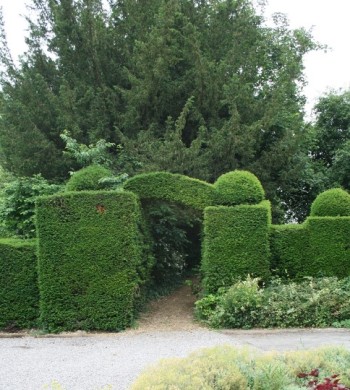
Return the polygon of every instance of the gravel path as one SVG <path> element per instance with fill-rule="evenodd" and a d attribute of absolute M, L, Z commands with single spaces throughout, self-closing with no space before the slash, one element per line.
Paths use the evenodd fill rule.
<path fill-rule="evenodd" d="M 88 334 L 80 332 L 55 336 L 34 337 L 25 333 L 13 335 L 0 333 L 0 390 L 35 390 L 52 389 L 53 380 L 59 383 L 64 390 L 127 390 L 143 369 L 162 358 L 175 357 L 185 357 L 191 352 L 202 348 L 220 345 L 229 345 L 238 346 L 249 345 L 265 351 L 270 350 L 285 350 L 311 348 L 324 344 L 343 345 L 350 349 L 350 330 L 334 329 L 312 330 L 258 330 L 246 331 L 238 330 L 212 331 L 201 327 L 193 321 L 192 311 L 194 299 L 189 288 L 184 286 L 173 294 L 151 304 L 149 310 L 141 316 L 138 329 L 115 334 Z"/>
<path fill-rule="evenodd" d="M 178 331 L 154 331 L 148 332 L 132 331 L 116 334 L 85 335 L 80 332 L 66 337 L 46 337 L 0 338 L 0 390 L 31 390 L 52 389 L 47 386 L 55 380 L 60 383 L 65 390 L 99 390 L 108 385 L 105 389 L 112 390 L 126 390 L 142 370 L 149 365 L 156 362 L 161 358 L 174 357 L 182 357 L 197 349 L 219 345 L 248 345 L 256 347 L 262 350 L 276 350 L 301 349 L 319 346 L 325 344 L 343 345 L 350 349 L 350 331 L 330 329 L 320 330 L 305 330 L 271 331 L 260 330 L 248 331 L 223 331 L 219 332 L 202 329 Z"/>

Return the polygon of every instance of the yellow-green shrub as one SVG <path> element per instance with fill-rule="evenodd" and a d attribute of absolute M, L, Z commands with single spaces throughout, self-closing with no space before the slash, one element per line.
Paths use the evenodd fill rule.
<path fill-rule="evenodd" d="M 160 390 L 164 389 L 179 390 L 188 389 L 223 390 L 228 389 L 241 390 L 288 390 L 305 389 L 305 382 L 296 376 L 301 372 L 308 372 L 316 368 L 320 368 L 320 378 L 340 373 L 341 384 L 350 385 L 350 352 L 344 348 L 334 347 L 325 347 L 313 350 L 282 353 L 273 352 L 265 353 L 252 349 L 222 346 L 210 349 L 206 349 L 192 353 L 186 358 L 166 359 L 143 372 L 133 385 L 130 390 Z"/>

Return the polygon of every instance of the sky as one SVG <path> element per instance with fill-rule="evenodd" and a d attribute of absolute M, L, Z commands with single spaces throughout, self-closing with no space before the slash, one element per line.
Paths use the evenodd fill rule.
<path fill-rule="evenodd" d="M 291 28 L 303 27 L 307 29 L 313 28 L 313 37 L 319 42 L 329 47 L 327 52 L 320 51 L 307 54 L 304 60 L 306 80 L 308 84 L 304 90 L 307 100 L 306 112 L 308 116 L 312 118 L 312 109 L 318 98 L 330 90 L 350 89 L 350 25 L 348 21 L 350 13 L 350 0 L 268 0 L 265 14 L 267 17 L 275 12 L 281 12 L 287 15 Z M 14 58 L 25 50 L 24 40 L 26 25 L 25 19 L 19 15 L 26 15 L 25 0 L 0 0 L 3 10 L 9 46 Z"/>

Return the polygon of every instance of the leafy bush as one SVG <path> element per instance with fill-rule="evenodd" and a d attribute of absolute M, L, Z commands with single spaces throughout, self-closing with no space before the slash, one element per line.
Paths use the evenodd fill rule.
<path fill-rule="evenodd" d="M 234 389 L 239 390 L 292 390 L 305 389 L 304 380 L 298 377 L 299 372 L 311 371 L 314 367 L 318 367 L 320 377 L 329 376 L 335 373 L 340 374 L 341 382 L 348 386 L 350 382 L 350 352 L 343 348 L 320 348 L 315 350 L 280 353 L 264 353 L 249 348 L 239 349 L 227 346 L 221 346 L 192 353 L 186 358 L 166 359 L 143 372 L 132 386 L 130 390 L 159 389 L 172 389 L 177 390 L 184 389 L 195 390 L 199 389 L 214 390 Z"/>
<path fill-rule="evenodd" d="M 330 326 L 336 321 L 340 322 L 350 318 L 350 279 L 340 280 L 336 278 L 324 278 L 316 279 L 310 278 L 300 283 L 292 282 L 284 285 L 277 279 L 269 287 L 259 287 L 259 280 L 248 277 L 247 280 L 238 282 L 228 289 L 222 290 L 215 296 L 209 295 L 196 302 L 196 315 L 205 322 L 214 327 L 242 328 L 263 327 L 317 327 Z"/>
<path fill-rule="evenodd" d="M 63 188 L 59 185 L 51 184 L 40 175 L 35 175 L 31 177 L 18 178 L 6 184 L 2 192 L 2 201 L 0 205 L 0 218 L 4 227 L 9 235 L 15 235 L 26 238 L 34 238 L 36 233 L 35 224 L 35 202 L 38 196 L 55 194 Z"/>
<path fill-rule="evenodd" d="M 112 176 L 112 172 L 108 169 L 102 166 L 98 165 L 91 165 L 81 169 L 73 174 L 66 184 L 66 191 L 99 190 L 103 189 L 103 184 L 100 183 L 101 179 Z"/>
<path fill-rule="evenodd" d="M 254 204 L 259 203 L 265 198 L 265 192 L 258 178 L 253 174 L 247 171 L 242 171 L 237 170 L 221 175 L 214 184 L 216 190 L 217 204 L 226 205 Z"/>
<path fill-rule="evenodd" d="M 350 194 L 340 188 L 335 188 L 326 191 L 317 196 L 317 197 L 312 204 L 310 216 L 316 216 L 320 217 L 331 216 L 335 217 L 340 216 L 350 216 Z"/>

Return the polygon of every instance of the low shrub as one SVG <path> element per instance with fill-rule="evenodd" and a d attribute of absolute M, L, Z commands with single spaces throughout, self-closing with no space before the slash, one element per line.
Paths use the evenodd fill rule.
<path fill-rule="evenodd" d="M 284 285 L 278 278 L 269 287 L 259 287 L 259 280 L 248 277 L 245 281 L 239 281 L 231 287 L 225 290 L 221 290 L 215 295 L 209 295 L 196 302 L 196 313 L 199 319 L 214 327 L 242 328 L 263 327 L 321 327 L 330 326 L 335 322 L 340 323 L 350 318 L 350 279 L 340 280 L 336 278 L 310 278 L 300 283 L 292 282 Z"/>
<path fill-rule="evenodd" d="M 228 346 L 222 346 L 210 349 L 206 349 L 193 353 L 186 358 L 165 359 L 145 371 L 132 386 L 131 390 L 165 389 L 182 390 L 212 389 L 221 390 L 227 389 L 244 390 L 291 390 L 304 389 L 308 386 L 303 378 L 298 375 L 303 372 L 309 372 L 317 368 L 320 378 L 329 377 L 335 373 L 339 374 L 339 378 L 346 387 L 350 384 L 350 352 L 343 348 L 320 348 L 315 350 L 280 353 L 265 353 L 250 349 L 239 349 Z"/>

